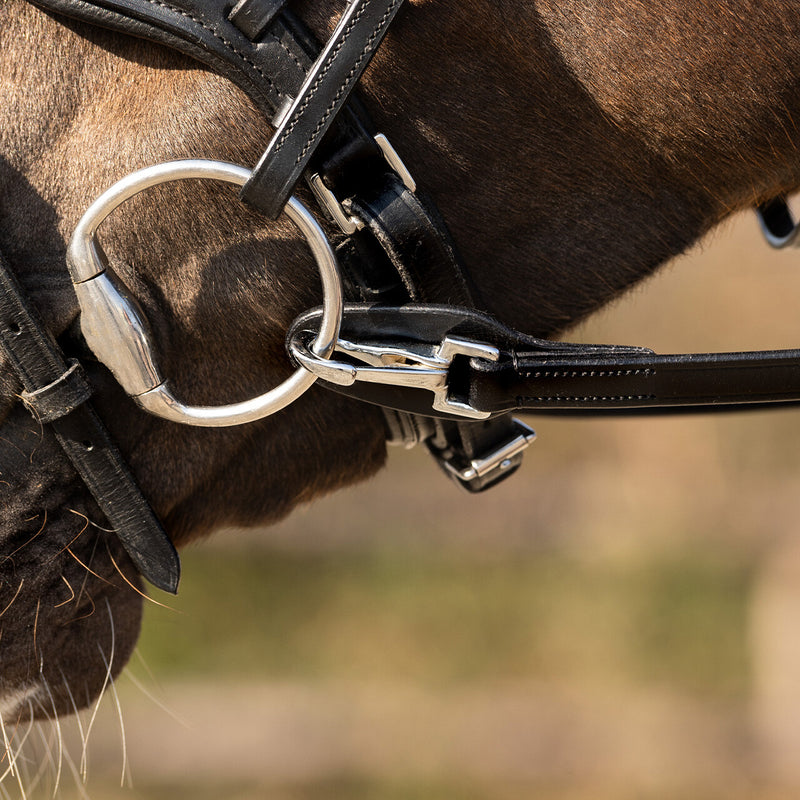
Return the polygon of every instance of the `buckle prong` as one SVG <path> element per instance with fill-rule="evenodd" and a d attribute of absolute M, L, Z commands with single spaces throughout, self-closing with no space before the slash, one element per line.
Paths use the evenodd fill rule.
<path fill-rule="evenodd" d="M 446 471 L 456 478 L 460 483 L 469 485 L 485 478 L 492 478 L 518 464 L 518 457 L 537 439 L 534 431 L 516 418 L 514 422 L 518 435 L 486 454 L 483 458 L 473 459 L 466 465 L 459 465 L 453 460 L 442 459 L 442 464 Z"/>
<path fill-rule="evenodd" d="M 350 236 L 364 228 L 364 222 L 349 211 L 347 207 L 348 200 L 340 201 L 328 187 L 319 173 L 313 173 L 310 178 L 310 186 L 318 202 L 345 235 Z M 410 172 L 388 139 L 384 134 L 378 133 L 374 139 L 389 166 L 395 171 L 405 187 L 412 193 L 416 191 L 416 184 Z"/>

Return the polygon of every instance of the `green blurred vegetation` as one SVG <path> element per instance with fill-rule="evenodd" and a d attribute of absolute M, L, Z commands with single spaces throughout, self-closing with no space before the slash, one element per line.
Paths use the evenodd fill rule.
<path fill-rule="evenodd" d="M 746 564 L 696 552 L 622 565 L 549 555 L 486 560 L 403 553 L 305 554 L 236 551 L 222 558 L 217 551 L 195 550 L 186 554 L 184 583 L 179 597 L 170 601 L 177 613 L 150 605 L 139 650 L 152 671 L 164 678 L 205 675 L 217 678 L 389 679 L 436 685 L 537 678 L 611 682 L 655 682 L 718 697 L 742 696 L 748 681 L 745 622 L 748 593 Z"/>

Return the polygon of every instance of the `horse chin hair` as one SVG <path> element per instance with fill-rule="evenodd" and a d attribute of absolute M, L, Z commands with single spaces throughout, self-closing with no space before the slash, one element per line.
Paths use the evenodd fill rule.
<path fill-rule="evenodd" d="M 3 425 L 3 472 L 0 484 L 0 506 L 6 510 L 0 522 L 0 636 L 0 713 L 4 722 L 15 722 L 15 715 L 30 713 L 36 719 L 74 712 L 90 704 L 120 671 L 130 656 L 139 634 L 144 596 L 138 576 L 116 536 L 103 528 L 100 512 L 70 466 L 52 434 L 36 426 L 23 408 L 16 408 Z"/>

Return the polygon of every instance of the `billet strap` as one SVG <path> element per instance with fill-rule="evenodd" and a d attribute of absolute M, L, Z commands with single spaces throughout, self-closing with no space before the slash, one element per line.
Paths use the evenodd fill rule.
<path fill-rule="evenodd" d="M 0 349 L 4 352 L 24 386 L 23 401 L 39 422 L 50 424 L 61 446 L 88 488 L 137 568 L 145 578 L 158 588 L 173 593 L 177 591 L 180 574 L 180 564 L 177 552 L 142 494 L 120 454 L 88 400 L 91 391 L 78 366 L 66 363 L 62 354 L 42 325 L 5 259 L 0 253 Z"/>
<path fill-rule="evenodd" d="M 353 215 L 364 223 L 365 228 L 378 243 L 402 282 L 409 299 L 434 303 L 473 307 L 476 292 L 463 271 L 454 267 L 460 263 L 444 223 L 430 224 L 432 212 L 415 191 L 410 190 L 392 173 L 384 177 L 381 184 L 367 197 L 354 197 L 349 204 Z"/>
<path fill-rule="evenodd" d="M 800 402 L 800 350 L 661 355 L 642 347 L 576 344 L 537 339 L 515 331 L 476 311 L 451 307 L 409 304 L 401 307 L 346 305 L 339 340 L 348 342 L 346 363 L 334 356 L 318 374 L 327 387 L 351 397 L 403 411 L 457 419 L 464 413 L 490 418 L 514 411 L 543 412 L 704 411 Z M 289 335 L 291 353 L 317 324 L 318 310 L 297 318 Z M 422 384 L 441 375 L 439 409 L 431 408 L 431 391 Z M 452 356 L 440 359 L 439 354 L 447 342 Z M 387 352 L 386 366 L 377 366 L 382 351 Z M 358 350 L 369 356 L 359 363 Z"/>
<path fill-rule="evenodd" d="M 293 102 L 279 118 L 273 139 L 242 192 L 243 197 L 274 219 L 279 215 L 338 113 L 344 105 L 367 65 L 378 48 L 403 0 L 351 0 L 332 36 L 309 71 Z"/>

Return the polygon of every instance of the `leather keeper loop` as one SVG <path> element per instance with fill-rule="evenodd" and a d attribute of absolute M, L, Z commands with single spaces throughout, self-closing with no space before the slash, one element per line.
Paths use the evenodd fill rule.
<path fill-rule="evenodd" d="M 282 9 L 286 0 L 240 0 L 231 11 L 228 18 L 250 41 L 255 42 L 262 35 L 278 12 Z"/>
<path fill-rule="evenodd" d="M 33 392 L 25 391 L 21 393 L 21 399 L 37 420 L 42 423 L 50 423 L 67 415 L 89 400 L 93 391 L 78 360 L 70 359 L 68 369 L 57 379 L 51 383 Z"/>

